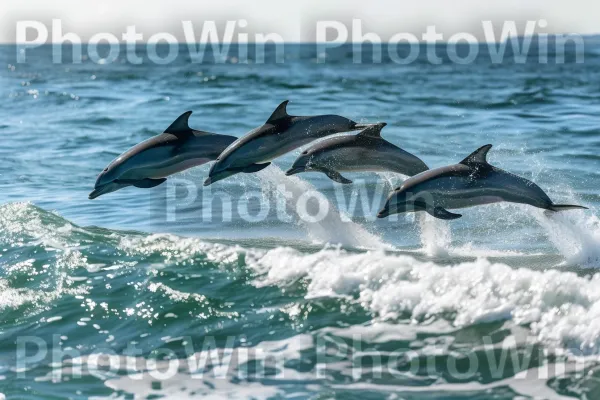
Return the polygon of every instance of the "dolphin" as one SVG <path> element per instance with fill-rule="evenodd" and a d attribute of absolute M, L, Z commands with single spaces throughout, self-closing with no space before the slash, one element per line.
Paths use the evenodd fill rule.
<path fill-rule="evenodd" d="M 166 177 L 180 171 L 212 161 L 229 145 L 235 141 L 237 137 L 195 130 L 189 128 L 188 121 L 192 111 L 187 111 L 180 116 L 162 133 L 138 144 L 112 161 L 100 174 L 97 179 L 94 190 L 89 194 L 89 199 L 94 199 L 101 195 L 112 192 L 128 186 L 134 186 L 140 188 L 151 188 L 159 185 L 166 181 Z"/>
<path fill-rule="evenodd" d="M 204 182 L 205 186 L 241 172 L 248 173 L 257 172 L 267 167 L 273 159 L 302 146 L 316 139 L 338 133 L 361 129 L 368 126 L 337 115 L 293 116 L 288 114 L 286 108 L 289 101 L 287 100 L 279 105 L 264 124 L 256 128 L 234 142 L 222 152 L 210 169 L 209 176 Z"/>
<path fill-rule="evenodd" d="M 377 216 L 381 218 L 397 213 L 424 211 L 439 219 L 450 220 L 460 218 L 460 214 L 452 213 L 446 209 L 457 209 L 500 202 L 508 202 L 526 204 L 539 208 L 556 212 L 571 209 L 588 209 L 584 206 L 555 204 L 541 188 L 531 181 L 502 170 L 491 165 L 487 162 L 486 157 L 492 145 L 485 145 L 474 152 L 458 164 L 447 166 L 426 171 L 408 179 L 390 194 L 384 207 Z"/>
<path fill-rule="evenodd" d="M 346 135 L 326 139 L 317 143 L 301 153 L 292 166 L 286 173 L 287 176 L 303 172 L 312 171 L 322 172 L 334 181 L 341 183 L 352 183 L 352 181 L 342 176 L 339 172 L 350 171 L 390 171 L 410 176 L 415 175 L 428 169 L 427 165 L 417 157 L 392 144 L 381 137 L 381 130 L 388 124 L 378 123 L 367 127 L 356 135 Z"/>

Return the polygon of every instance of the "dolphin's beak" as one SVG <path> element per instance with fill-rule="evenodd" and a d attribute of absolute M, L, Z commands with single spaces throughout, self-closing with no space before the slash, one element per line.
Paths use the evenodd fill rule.
<path fill-rule="evenodd" d="M 93 191 L 89 194 L 88 198 L 91 200 L 96 198 L 102 195 L 116 191 L 125 187 L 131 186 L 132 185 L 124 183 L 112 181 L 100 186 L 96 186 Z"/>
<path fill-rule="evenodd" d="M 377 215 L 377 218 L 384 218 L 390 215 L 389 208 L 385 207 L 387 208 L 382 209 Z"/>
<path fill-rule="evenodd" d="M 226 178 L 231 175 L 225 175 L 215 174 L 217 175 L 210 176 L 206 178 L 203 184 L 203 186 L 208 186 L 218 181 L 222 180 Z"/>
<path fill-rule="evenodd" d="M 109 185 L 106 185 L 95 188 L 89 195 L 88 197 L 91 201 L 92 200 L 102 195 L 110 192 L 115 190 L 110 190 L 109 191 L 110 187 Z"/>
<path fill-rule="evenodd" d="M 287 172 L 286 170 L 285 174 L 286 176 L 290 176 L 296 174 L 307 171 L 306 170 L 306 168 L 302 166 L 291 167 Z"/>
<path fill-rule="evenodd" d="M 208 186 L 216 182 L 227 178 L 240 172 L 239 170 L 224 169 L 217 172 L 213 172 L 212 175 L 209 171 L 209 176 L 206 178 L 203 184 L 204 186 Z M 213 167 L 214 169 L 214 164 Z"/>
<path fill-rule="evenodd" d="M 88 199 L 92 200 L 96 198 L 101 195 L 100 191 L 96 189 L 95 189 L 89 194 Z"/>

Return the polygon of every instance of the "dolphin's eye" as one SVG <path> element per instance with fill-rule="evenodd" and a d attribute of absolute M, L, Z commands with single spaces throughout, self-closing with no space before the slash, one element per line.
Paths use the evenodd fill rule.
<path fill-rule="evenodd" d="M 306 150 L 302 152 L 302 155 L 304 155 L 308 154 L 308 150 Z"/>

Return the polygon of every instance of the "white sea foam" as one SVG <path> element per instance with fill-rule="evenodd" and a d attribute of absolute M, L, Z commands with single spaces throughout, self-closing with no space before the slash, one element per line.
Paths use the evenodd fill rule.
<path fill-rule="evenodd" d="M 590 216 L 582 211 L 569 211 L 556 213 L 548 212 L 541 212 L 538 210 L 532 210 L 533 214 L 539 223 L 544 229 L 548 238 L 565 259 L 565 265 L 575 265 L 593 268 L 600 267 L 600 219 L 594 215 Z"/>
<path fill-rule="evenodd" d="M 510 320 L 517 324 L 527 324 L 532 333 L 542 340 L 587 353 L 600 354 L 600 272 L 588 277 L 581 277 L 572 272 L 556 269 L 543 271 L 511 267 L 484 259 L 458 263 L 452 266 L 441 265 L 431 261 L 422 261 L 408 255 L 388 254 L 381 250 L 356 253 L 331 248 L 312 253 L 304 253 L 293 249 L 280 247 L 269 250 L 255 250 L 170 235 L 122 235 L 119 247 L 129 253 L 160 253 L 164 260 L 164 265 L 195 259 L 197 255 L 224 267 L 240 264 L 241 260 L 256 273 L 255 286 L 273 285 L 285 287 L 299 280 L 306 280 L 306 297 L 340 297 L 357 302 L 374 314 L 376 320 L 386 320 L 393 323 L 399 318 L 412 320 L 417 325 L 424 321 L 441 320 L 458 327 L 489 321 Z M 59 219 L 48 223 L 32 217 L 36 210 L 29 205 L 23 205 L 9 211 L 29 211 L 21 226 L 7 217 L 2 224 L 3 233 L 17 244 L 19 240 L 17 233 L 24 231 L 35 239 L 45 233 L 54 240 L 61 240 L 61 247 L 71 248 L 70 242 L 54 229 L 64 225 L 64 221 Z M 575 232 L 583 232 L 585 240 L 575 240 L 586 244 L 574 253 L 575 261 L 590 258 L 597 249 L 598 219 L 585 217 L 585 213 L 569 212 L 551 215 Z M 8 294 L 2 307 L 15 308 L 25 303 L 48 300 L 30 291 L 6 291 L 11 288 L 2 280 L 0 284 Z M 62 251 L 56 263 L 56 269 L 66 271 L 87 264 L 78 251 Z M 557 244 L 568 249 L 562 240 L 565 234 L 559 231 L 554 238 Z M 22 268 L 32 273 L 31 265 L 25 262 L 9 268 Z M 65 290 L 60 286 L 54 286 L 54 295 L 61 295 Z M 47 225 L 48 231 L 40 231 L 40 225 Z"/>
<path fill-rule="evenodd" d="M 70 242 L 69 238 L 74 230 L 78 229 L 54 214 L 45 212 L 28 203 L 11 203 L 0 207 L 0 242 L 3 246 L 18 247 L 26 246 L 24 239 L 29 240 L 31 244 L 42 247 L 47 251 L 52 251 L 54 256 L 53 262 L 44 266 L 35 263 L 34 258 L 14 263 L 8 261 L 0 262 L 4 275 L 0 280 L 0 311 L 27 306 L 31 306 L 30 312 L 39 311 L 48 307 L 56 299 L 65 294 L 76 295 L 86 292 L 84 287 L 71 288 L 69 275 L 71 271 L 87 263 L 86 257 Z M 42 289 L 24 288 L 11 287 L 12 279 L 19 276 L 27 276 L 38 281 Z"/>
<path fill-rule="evenodd" d="M 278 248 L 259 254 L 247 253 L 247 262 L 259 275 L 255 282 L 256 286 L 267 285 L 287 286 L 301 279 L 308 280 L 306 298 L 323 297 L 342 297 L 357 301 L 380 319 L 410 318 L 415 324 L 432 318 L 449 320 L 456 327 L 501 320 L 511 320 L 517 324 L 530 324 L 533 333 L 541 340 L 595 354 L 600 352 L 600 290 L 600 273 L 588 278 L 560 270 L 537 271 L 524 268 L 514 269 L 506 265 L 482 259 L 445 267 L 431 262 L 424 262 L 405 255 L 390 255 L 380 251 L 352 254 L 340 250 L 328 249 L 312 254 L 305 254 L 289 248 Z"/>
<path fill-rule="evenodd" d="M 408 178 L 408 176 L 392 172 L 377 172 L 377 175 L 386 183 L 390 190 L 392 190 L 398 187 L 402 182 Z"/>
<path fill-rule="evenodd" d="M 267 250 L 244 249 L 240 247 L 206 243 L 197 239 L 176 237 L 171 235 L 155 235 L 133 241 L 123 240 L 122 247 L 134 252 L 159 252 L 168 258 L 171 253 L 177 259 L 193 258 L 196 254 L 203 254 L 209 259 L 224 265 L 237 264 L 239 257 L 244 257 L 246 265 L 256 273 L 254 286 L 274 285 L 285 288 L 301 280 L 306 282 L 305 297 L 309 299 L 322 297 L 341 298 L 358 303 L 374 314 L 374 321 L 386 321 L 393 324 L 397 319 L 410 320 L 417 326 L 426 321 L 428 326 L 435 320 L 459 327 L 494 321 L 511 321 L 516 324 L 527 325 L 533 334 L 550 345 L 555 345 L 590 354 L 600 354 L 600 272 L 588 277 L 581 277 L 573 272 L 556 269 L 543 271 L 511 267 L 482 258 L 453 265 L 441 265 L 431 261 L 421 261 L 409 255 L 387 254 L 383 251 L 355 253 L 329 248 L 313 253 L 307 253 L 284 247 Z"/>
<path fill-rule="evenodd" d="M 416 215 L 420 228 L 420 236 L 422 248 L 426 255 L 433 257 L 446 257 L 449 255 L 452 237 L 450 227 L 446 221 L 435 218 L 424 212 L 421 212 Z"/>
<path fill-rule="evenodd" d="M 360 225 L 348 220 L 343 220 L 339 212 L 334 205 L 323 196 L 319 197 L 328 205 L 328 211 L 323 219 L 313 222 L 305 218 L 299 218 L 298 223 L 303 226 L 311 239 L 321 243 L 334 243 L 356 248 L 381 249 L 385 248 L 390 249 L 390 245 L 385 244 L 378 236 L 370 232 Z M 303 179 L 293 176 L 286 176 L 282 170 L 272 164 L 270 167 L 258 173 L 259 178 L 274 185 L 280 190 L 285 190 L 292 197 L 287 197 L 286 201 L 291 210 L 291 215 L 296 215 L 296 208 L 299 198 L 305 194 L 311 192 L 317 193 L 315 187 Z M 309 215 L 318 215 L 317 211 L 308 209 Z"/>

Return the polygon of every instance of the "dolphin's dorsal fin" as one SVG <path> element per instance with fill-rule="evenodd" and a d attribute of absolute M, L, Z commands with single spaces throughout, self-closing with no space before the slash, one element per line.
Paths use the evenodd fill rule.
<path fill-rule="evenodd" d="M 180 116 L 163 132 L 170 133 L 175 135 L 185 133 L 190 133 L 191 129 L 188 122 L 189 118 L 193 111 L 187 111 Z"/>
<path fill-rule="evenodd" d="M 487 165 L 488 163 L 486 158 L 489 151 L 493 146 L 490 144 L 483 146 L 478 149 L 463 160 L 459 163 L 468 166 L 476 165 L 480 165 L 482 164 Z"/>
<path fill-rule="evenodd" d="M 358 133 L 358 135 L 369 137 L 378 138 L 382 137 L 381 136 L 381 130 L 388 124 L 384 123 L 380 123 L 378 124 L 374 124 L 370 125 Z"/>
<path fill-rule="evenodd" d="M 275 124 L 279 121 L 283 120 L 290 117 L 290 116 L 287 112 L 286 108 L 288 103 L 289 103 L 289 100 L 285 100 L 278 106 L 269 118 L 266 123 L 269 124 Z"/>

